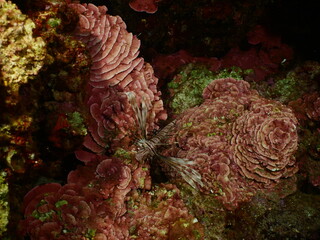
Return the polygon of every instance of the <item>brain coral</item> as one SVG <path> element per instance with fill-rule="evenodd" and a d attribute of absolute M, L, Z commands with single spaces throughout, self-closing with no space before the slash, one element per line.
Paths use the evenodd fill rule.
<path fill-rule="evenodd" d="M 209 84 L 203 93 L 204 101 L 200 106 L 192 108 L 186 111 L 178 118 L 172 141 L 176 143 L 165 153 L 175 157 L 186 158 L 197 163 L 192 166 L 202 175 L 202 179 L 206 186 L 203 191 L 210 192 L 223 202 L 226 207 L 232 209 L 240 202 L 249 200 L 256 191 L 273 188 L 283 179 L 296 174 L 297 168 L 293 154 L 297 148 L 298 138 L 296 126 L 298 122 L 291 110 L 278 102 L 262 98 L 256 91 L 252 90 L 247 82 L 230 78 L 218 79 Z"/>
<path fill-rule="evenodd" d="M 74 33 L 76 37 L 85 44 L 92 58 L 92 63 L 90 79 L 88 89 L 89 96 L 88 105 L 90 110 L 91 120 L 88 127 L 90 133 L 86 138 L 84 145 L 93 152 L 101 153 L 110 143 L 116 145 L 124 141 L 137 130 L 133 111 L 131 107 L 128 103 L 126 92 L 136 92 L 138 106 L 142 100 L 148 103 L 149 108 L 148 131 L 158 127 L 156 124 L 159 119 L 166 119 L 167 116 L 163 108 L 163 103 L 160 98 L 161 92 L 157 90 L 157 79 L 150 64 L 144 62 L 143 58 L 138 58 L 140 42 L 132 33 L 127 32 L 125 24 L 119 16 L 111 16 L 106 14 L 107 8 L 103 6 L 98 7 L 92 4 L 69 4 L 79 15 L 79 23 Z"/>

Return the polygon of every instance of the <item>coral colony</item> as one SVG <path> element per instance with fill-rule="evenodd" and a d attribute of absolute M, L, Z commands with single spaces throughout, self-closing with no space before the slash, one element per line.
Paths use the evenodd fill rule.
<path fill-rule="evenodd" d="M 204 191 L 212 192 L 224 203 L 226 207 L 232 209 L 240 202 L 250 199 L 257 190 L 266 190 L 271 189 L 280 182 L 281 178 L 293 176 L 298 171 L 293 154 L 297 149 L 298 140 L 297 129 L 297 120 L 291 110 L 278 102 L 262 98 L 255 90 L 251 90 L 247 82 L 230 78 L 218 79 L 207 86 L 203 92 L 204 101 L 200 106 L 192 108 L 186 111 L 177 119 L 174 131 L 173 146 L 167 153 L 171 156 L 188 159 L 194 162 L 193 166 L 201 175 L 204 182 Z"/>
<path fill-rule="evenodd" d="M 28 3 L 33 9 L 29 14 L 30 19 L 19 11 L 10 1 L 0 0 L 0 37 L 1 99 L 6 117 L 1 116 L 0 157 L 4 159 L 7 170 L 0 169 L 0 237 L 4 236 L 9 220 L 9 199 L 18 200 L 11 194 L 7 179 L 15 174 L 31 173 L 41 169 L 54 172 L 55 166 L 72 158 L 76 164 L 68 174 L 65 183 L 51 179 L 51 174 L 46 178 L 38 178 L 31 174 L 33 185 L 30 184 L 21 207 L 23 214 L 18 220 L 17 239 L 48 240 L 114 240 L 243 239 L 245 234 L 235 236 L 234 219 L 241 218 L 244 224 L 251 223 L 250 227 L 274 224 L 273 209 L 291 208 L 290 202 L 298 202 L 304 192 L 290 198 L 297 190 L 299 177 L 317 189 L 320 185 L 319 146 L 320 96 L 315 83 L 320 75 L 320 63 L 307 62 L 284 74 L 276 75 L 283 64 L 293 58 L 293 50 L 277 36 L 273 36 L 262 26 L 256 25 L 245 32 L 246 48 L 230 47 L 223 57 L 194 57 L 185 49 L 169 55 L 157 54 L 149 65 L 140 55 L 140 40 L 130 32 L 121 17 L 109 15 L 107 7 L 68 1 L 37 1 Z M 171 4 L 164 0 L 131 0 L 126 3 L 136 12 L 156 13 L 162 4 Z M 315 195 L 306 215 L 317 220 L 320 199 Z M 225 3 L 217 3 L 216 18 L 220 21 L 233 7 Z M 261 229 L 251 232 L 252 239 L 268 239 Z M 315 239 L 300 229 L 294 232 L 302 239 Z M 208 17 L 209 12 L 202 9 L 198 14 Z M 241 17 L 232 19 L 238 25 Z M 46 163 L 45 157 L 52 159 Z"/>

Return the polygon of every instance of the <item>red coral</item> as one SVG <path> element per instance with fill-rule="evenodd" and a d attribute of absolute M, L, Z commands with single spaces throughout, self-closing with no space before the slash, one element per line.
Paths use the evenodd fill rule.
<path fill-rule="evenodd" d="M 50 190 L 54 184 L 49 184 L 34 188 L 28 193 L 36 196 L 33 201 L 37 200 L 37 205 L 29 203 L 25 200 L 26 208 L 25 215 L 26 219 L 21 223 L 25 228 L 25 232 L 29 234 L 32 239 L 81 239 L 93 235 L 97 236 L 101 235 L 115 239 L 122 239 L 129 235 L 125 224 L 120 218 L 117 223 L 107 214 L 108 204 L 104 202 L 100 194 L 93 188 L 83 188 L 75 184 L 68 184 L 58 188 L 53 192 Z M 38 191 L 41 187 L 41 192 Z"/>
<path fill-rule="evenodd" d="M 267 32 L 263 26 L 257 25 L 248 35 L 248 42 L 253 45 L 249 50 L 245 51 L 238 48 L 233 48 L 223 57 L 222 62 L 223 67 L 228 67 L 237 66 L 243 69 L 250 69 L 254 70 L 253 80 L 258 81 L 264 80 L 268 76 L 273 73 L 277 72 L 280 65 L 283 61 L 291 60 L 293 56 L 293 52 L 291 48 L 287 45 L 281 42 L 281 38 L 277 36 L 274 36 Z"/>
<path fill-rule="evenodd" d="M 162 0 L 131 0 L 129 4 L 130 7 L 134 10 L 140 12 L 155 13 L 158 9 L 157 3 Z"/>
<path fill-rule="evenodd" d="M 69 173 L 67 184 L 63 186 L 53 183 L 39 186 L 31 190 L 24 199 L 25 213 L 25 219 L 21 223 L 23 234 L 27 234 L 33 239 L 83 239 L 87 238 L 102 239 L 132 239 L 137 236 L 141 239 L 150 239 L 153 235 L 160 239 L 179 239 L 173 236 L 188 236 L 192 239 L 199 239 L 203 234 L 203 228 L 188 211 L 181 198 L 179 190 L 171 184 L 154 187 L 151 191 L 145 191 L 141 194 L 131 190 L 137 187 L 150 189 L 150 173 L 145 167 L 139 167 L 134 170 L 133 165 L 125 165 L 117 158 L 107 158 L 96 164 L 91 163 Z"/>
<path fill-rule="evenodd" d="M 295 113 L 299 120 L 303 120 L 310 119 L 316 121 L 320 121 L 320 97 L 319 93 L 315 92 L 309 94 L 305 94 L 303 97 L 289 103 L 289 105 L 293 107 Z"/>
<path fill-rule="evenodd" d="M 248 201 L 257 190 L 264 190 L 275 187 L 279 183 L 281 178 L 287 178 L 296 173 L 297 169 L 293 155 L 297 148 L 298 139 L 296 126 L 297 121 L 291 110 L 277 102 L 265 99 L 259 96 L 257 92 L 250 89 L 248 82 L 229 78 L 214 80 L 204 91 L 205 102 L 198 107 L 187 110 L 177 121 L 174 137 L 172 141 L 179 143 L 167 151 L 171 156 L 188 159 L 194 162 L 193 167 L 199 172 L 206 187 L 203 191 L 210 192 L 223 202 L 226 207 L 231 209 L 236 207 L 240 201 Z M 175 174 L 170 172 L 171 176 Z"/>
<path fill-rule="evenodd" d="M 180 196 L 179 190 L 173 184 L 162 184 L 159 186 L 155 186 L 152 191 L 139 194 L 136 192 L 131 196 L 130 201 L 131 203 L 129 207 L 132 216 L 129 223 L 132 237 L 143 240 L 154 239 L 162 240 L 169 239 L 180 239 L 184 238 L 193 239 L 203 239 L 203 231 L 202 227 L 192 215 L 188 211 Z"/>
<path fill-rule="evenodd" d="M 241 97 L 242 95 L 255 94 L 256 94 L 256 92 L 250 89 L 250 84 L 247 82 L 243 81 L 239 81 L 232 78 L 228 78 L 224 79 L 218 79 L 214 81 L 205 88 L 203 92 L 203 98 L 207 99 L 216 98 L 222 96 L 228 95 L 234 97 Z"/>
<path fill-rule="evenodd" d="M 54 183 L 39 186 L 33 189 L 26 195 L 24 200 L 25 210 L 25 219 L 21 223 L 24 233 L 28 233 L 32 239 L 71 239 L 71 236 L 78 240 L 87 237 L 91 234 L 102 239 L 124 239 L 128 237 L 128 229 L 125 214 L 127 210 L 126 205 L 126 197 L 133 187 L 132 182 L 132 177 L 131 166 L 124 165 L 119 159 L 113 158 L 102 160 L 99 164 L 91 164 L 80 167 L 76 170 L 69 173 L 68 179 L 68 183 L 64 186 Z"/>
<path fill-rule="evenodd" d="M 291 177 L 297 170 L 297 166 L 295 166 L 295 159 L 293 155 L 297 148 L 298 143 L 297 128 L 297 120 L 294 116 L 291 110 L 278 103 L 261 98 L 259 98 L 252 103 L 248 111 L 238 118 L 233 125 L 231 143 L 234 155 L 234 160 L 241 169 L 241 174 L 247 178 L 263 183 L 265 188 L 273 187 L 279 181 L 281 177 Z"/>
<path fill-rule="evenodd" d="M 79 23 L 75 31 L 75 36 L 84 42 L 92 58 L 91 74 L 88 88 L 89 96 L 88 104 L 92 118 L 88 127 L 90 133 L 85 140 L 84 146 L 96 153 L 102 153 L 110 144 L 119 145 L 122 140 L 124 144 L 128 144 L 128 137 L 137 131 L 134 113 L 132 110 L 125 93 L 131 91 L 136 93 L 138 106 L 143 98 L 149 105 L 148 131 L 158 127 L 156 124 L 160 119 L 166 119 L 167 116 L 163 108 L 163 104 L 160 98 L 161 92 L 157 90 L 157 84 L 158 80 L 154 75 L 152 67 L 141 58 L 138 58 L 140 43 L 138 39 L 126 30 L 126 26 L 120 17 L 106 14 L 106 7 L 97 7 L 92 4 L 68 4 L 79 13 Z"/>
<path fill-rule="evenodd" d="M 156 76 L 160 78 L 161 79 L 165 79 L 171 76 L 177 71 L 180 67 L 189 63 L 200 63 L 204 64 L 208 66 L 209 70 L 214 71 L 218 70 L 220 68 L 221 64 L 221 63 L 217 58 L 213 57 L 209 58 L 201 57 L 194 57 L 184 50 L 182 50 L 170 55 L 159 55 L 154 59 L 153 63 L 154 69 L 155 67 Z"/>

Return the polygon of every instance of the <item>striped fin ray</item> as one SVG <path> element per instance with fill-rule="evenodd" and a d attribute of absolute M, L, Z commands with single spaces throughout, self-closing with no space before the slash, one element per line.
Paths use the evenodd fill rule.
<path fill-rule="evenodd" d="M 201 187 L 203 188 L 204 186 L 201 176 L 197 170 L 193 169 L 190 165 L 194 164 L 195 163 L 191 161 L 187 159 L 186 159 L 171 157 L 167 157 L 157 154 L 157 156 L 161 159 L 168 165 L 173 168 L 176 172 L 180 174 L 185 181 L 196 190 L 198 189 L 197 184 Z"/>

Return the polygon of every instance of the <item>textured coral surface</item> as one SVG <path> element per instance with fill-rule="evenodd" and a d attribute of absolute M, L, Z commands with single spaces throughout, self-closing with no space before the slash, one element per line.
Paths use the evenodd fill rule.
<path fill-rule="evenodd" d="M 319 38 L 315 33 L 319 26 L 318 1 L 228 0 L 118 0 L 106 1 L 41 0 L 27 1 L 12 0 L 18 7 L 8 1 L 0 0 L 0 128 L 0 239 L 102 239 L 181 239 L 311 239 L 319 239 L 320 139 L 319 83 L 320 79 Z M 162 121 L 167 118 L 166 107 L 169 123 Z"/>
<path fill-rule="evenodd" d="M 175 157 L 186 158 L 195 162 L 194 166 L 201 174 L 206 186 L 204 190 L 216 195 L 228 208 L 233 208 L 240 202 L 249 200 L 256 191 L 273 188 L 284 178 L 290 177 L 298 171 L 293 153 L 297 150 L 298 137 L 297 132 L 297 121 L 291 110 L 278 102 L 261 98 L 256 91 L 250 89 L 250 85 L 246 81 L 228 78 L 214 80 L 203 92 L 204 101 L 200 106 L 192 108 L 186 111 L 178 118 L 173 141 L 178 143 L 169 150 L 169 154 Z"/>
<path fill-rule="evenodd" d="M 126 142 L 126 138 L 134 134 L 136 123 L 133 112 L 128 102 L 125 92 L 135 92 L 137 97 L 138 106 L 143 99 L 150 107 L 149 111 L 148 128 L 150 130 L 157 128 L 156 124 L 159 119 L 166 119 L 166 114 L 163 108 L 163 104 L 160 98 L 161 93 L 157 89 L 157 85 L 158 79 L 154 76 L 152 67 L 141 58 L 138 58 L 140 43 L 136 36 L 126 30 L 126 25 L 119 16 L 113 16 L 106 14 L 107 9 L 105 6 L 101 7 L 97 7 L 92 4 L 70 4 L 69 6 L 75 9 L 79 14 L 79 23 L 75 31 L 75 35 L 85 44 L 92 58 L 92 64 L 88 92 L 89 97 L 88 104 L 92 118 L 89 125 L 90 134 L 86 138 L 84 146 L 94 152 L 102 152 L 111 144 L 110 141 L 115 145 L 122 141 Z"/>

